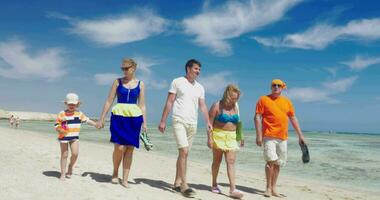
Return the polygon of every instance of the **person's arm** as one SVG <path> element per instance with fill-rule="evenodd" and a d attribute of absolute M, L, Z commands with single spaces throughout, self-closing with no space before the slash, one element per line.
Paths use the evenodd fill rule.
<path fill-rule="evenodd" d="M 262 130 L 262 115 L 258 113 L 256 113 L 254 118 L 254 122 L 256 131 L 256 143 L 258 146 L 262 146 L 263 137 Z"/>
<path fill-rule="evenodd" d="M 83 113 L 81 111 L 80 115 L 80 119 L 82 123 L 84 123 L 94 126 L 95 128 L 97 124 L 96 122 L 92 120 Z"/>
<path fill-rule="evenodd" d="M 94 121 L 90 119 L 89 119 L 85 122 L 88 124 L 92 126 L 96 127 L 97 123 Z"/>
<path fill-rule="evenodd" d="M 145 86 L 143 82 L 141 80 L 140 85 L 140 90 L 138 102 L 138 105 L 142 111 L 143 117 L 143 122 L 142 126 L 143 132 L 146 132 L 147 130 L 147 120 L 146 113 L 145 96 Z"/>
<path fill-rule="evenodd" d="M 210 122 L 209 115 L 206 103 L 205 104 L 205 99 L 203 98 L 199 98 L 199 105 L 200 109 L 203 114 L 205 122 L 205 123 L 207 126 L 207 132 L 212 131 L 212 124 Z"/>
<path fill-rule="evenodd" d="M 64 134 L 62 135 L 66 134 L 67 131 L 64 129 L 63 129 L 62 125 L 63 119 L 61 118 L 61 114 L 58 114 L 54 125 L 55 126 L 55 130 L 60 134 Z"/>
<path fill-rule="evenodd" d="M 213 104 L 209 111 L 209 120 L 212 124 L 214 122 L 215 118 L 216 114 L 217 116 L 217 112 L 219 109 L 219 104 L 218 102 Z M 207 130 L 208 138 L 207 144 L 210 149 L 211 149 L 213 144 L 212 136 L 212 132 L 210 129 L 208 132 Z"/>
<path fill-rule="evenodd" d="M 176 94 L 174 93 L 170 93 L 169 91 L 167 98 L 163 111 L 159 126 L 158 128 L 161 133 L 165 133 L 164 132 L 166 128 L 166 121 L 169 114 L 171 110 L 176 97 Z"/>
<path fill-rule="evenodd" d="M 118 86 L 118 80 L 116 79 L 113 84 L 110 91 L 107 99 L 103 107 L 103 110 L 101 114 L 98 122 L 97 123 L 96 127 L 98 128 L 102 128 L 104 127 L 104 123 L 106 115 L 107 114 L 109 110 L 112 105 L 116 95 L 116 90 Z"/>
<path fill-rule="evenodd" d="M 306 141 L 304 137 L 300 127 L 299 125 L 298 118 L 297 120 L 296 116 L 293 116 L 289 117 L 291 123 L 293 127 L 294 128 L 297 135 L 299 139 L 299 144 L 306 144 Z"/>

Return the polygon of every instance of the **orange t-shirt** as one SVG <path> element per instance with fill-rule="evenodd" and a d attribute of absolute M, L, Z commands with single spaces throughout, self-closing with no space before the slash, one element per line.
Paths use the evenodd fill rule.
<path fill-rule="evenodd" d="M 277 98 L 272 98 L 268 95 L 269 96 L 261 96 L 256 105 L 256 113 L 262 115 L 262 125 L 263 137 L 269 137 L 284 140 L 288 139 L 288 117 L 291 117 L 295 115 L 295 111 L 293 106 L 291 102 L 288 98 L 281 96 Z"/>

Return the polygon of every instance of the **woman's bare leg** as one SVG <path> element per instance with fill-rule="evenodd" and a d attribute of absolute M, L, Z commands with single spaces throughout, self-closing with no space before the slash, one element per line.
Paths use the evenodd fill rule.
<path fill-rule="evenodd" d="M 114 144 L 113 159 L 113 170 L 112 179 L 112 183 L 117 183 L 119 182 L 118 177 L 118 173 L 120 164 L 123 158 L 124 153 L 126 148 L 124 145 Z"/>
<path fill-rule="evenodd" d="M 223 156 L 223 151 L 214 148 L 213 151 L 213 155 L 212 170 L 212 185 L 213 187 L 217 186 L 217 178 L 220 166 Z"/>
<path fill-rule="evenodd" d="M 230 184 L 230 190 L 231 192 L 235 190 L 236 189 L 235 180 L 235 168 L 236 152 L 234 151 L 229 151 L 225 152 L 225 158 L 227 166 L 227 172 Z"/>
<path fill-rule="evenodd" d="M 130 145 L 126 146 L 126 149 L 124 153 L 123 162 L 123 176 L 122 185 L 126 187 L 128 187 L 128 179 L 131 166 L 133 158 L 133 156 L 134 146 L 128 146 Z"/>

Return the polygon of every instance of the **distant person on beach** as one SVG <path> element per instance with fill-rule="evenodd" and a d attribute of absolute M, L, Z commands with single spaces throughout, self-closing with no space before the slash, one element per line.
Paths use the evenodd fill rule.
<path fill-rule="evenodd" d="M 281 96 L 281 92 L 286 88 L 286 84 L 278 78 L 271 81 L 271 94 L 260 97 L 256 105 L 256 112 L 254 121 L 256 129 L 256 144 L 260 146 L 264 145 L 264 150 L 263 152 L 266 163 L 265 167 L 266 179 L 266 189 L 264 196 L 269 197 L 272 195 L 278 197 L 282 197 L 276 190 L 276 185 L 280 170 L 280 166 L 285 166 L 287 159 L 287 150 L 288 128 L 288 119 L 289 119 L 299 139 L 299 144 L 306 144 L 306 141 L 300 128 L 298 121 L 296 117 L 294 108 L 291 102 L 288 98 Z"/>
<path fill-rule="evenodd" d="M 81 112 L 77 110 L 80 104 L 79 98 L 77 94 L 73 93 L 67 93 L 66 97 L 64 102 L 66 106 L 66 109 L 58 114 L 56 119 L 55 128 L 58 133 L 58 139 L 60 143 L 61 155 L 60 165 L 61 167 L 61 174 L 60 179 L 65 181 L 65 178 L 71 178 L 73 172 L 73 168 L 76 161 L 78 157 L 79 147 L 79 134 L 81 127 L 81 123 L 86 123 L 94 126 L 97 124 Z M 68 166 L 67 175 L 66 173 L 66 169 L 68 154 L 68 147 L 70 146 L 71 155 L 70 162 Z"/>
<path fill-rule="evenodd" d="M 201 67 L 201 63 L 194 59 L 190 59 L 185 66 L 186 75 L 177 78 L 173 80 L 170 87 L 160 123 L 158 128 L 161 133 L 164 133 L 166 126 L 166 120 L 172 108 L 173 108 L 172 121 L 173 130 L 178 150 L 178 156 L 176 166 L 176 176 L 174 181 L 173 190 L 180 192 L 187 197 L 193 197 L 195 193 L 194 189 L 190 188 L 187 182 L 186 176 L 187 166 L 187 160 L 189 152 L 190 151 L 193 139 L 197 131 L 198 113 L 198 106 L 203 114 L 207 128 L 207 131 L 212 131 L 212 126 L 210 123 L 207 107 L 205 101 L 205 91 L 202 85 L 196 81 L 196 80 L 200 73 Z"/>
<path fill-rule="evenodd" d="M 212 186 L 211 191 L 214 193 L 221 194 L 222 192 L 218 186 L 217 182 L 217 178 L 221 162 L 224 154 L 227 166 L 227 173 L 230 184 L 229 196 L 233 198 L 241 198 L 244 196 L 242 192 L 236 189 L 235 180 L 235 168 L 236 152 L 239 148 L 236 139 L 236 132 L 237 124 L 240 120 L 239 112 L 237 104 L 241 92 L 237 86 L 230 84 L 225 89 L 222 99 L 214 103 L 210 109 L 209 114 L 210 120 L 213 124 L 213 130 L 208 132 L 208 147 L 212 149 L 213 153 L 212 172 Z M 244 146 L 244 140 L 240 140 L 240 146 Z"/>
<path fill-rule="evenodd" d="M 116 96 L 117 96 L 117 104 L 112 108 L 111 115 L 110 129 L 111 135 L 110 141 L 114 143 L 113 160 L 113 172 L 111 182 L 115 184 L 119 184 L 118 172 L 121 161 L 123 161 L 123 178 L 121 184 L 128 189 L 128 179 L 133 158 L 134 147 L 139 148 L 139 139 L 141 130 L 146 133 L 147 128 L 145 98 L 145 87 L 144 83 L 136 78 L 135 73 L 137 69 L 137 64 L 133 59 L 125 58 L 122 62 L 121 70 L 123 71 L 124 76 L 115 80 L 113 84 L 103 108 L 97 127 L 100 128 L 104 127 L 105 117 L 113 103 Z"/>
<path fill-rule="evenodd" d="M 14 119 L 15 123 L 15 128 L 18 128 L 19 127 L 21 123 L 21 120 L 18 116 Z"/>
<path fill-rule="evenodd" d="M 13 128 L 15 119 L 14 116 L 15 115 L 11 115 L 9 118 L 9 125 L 12 129 Z"/>

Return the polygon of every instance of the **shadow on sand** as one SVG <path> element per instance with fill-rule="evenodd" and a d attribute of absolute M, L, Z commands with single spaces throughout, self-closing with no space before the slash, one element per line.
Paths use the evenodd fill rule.
<path fill-rule="evenodd" d="M 82 177 L 90 176 L 91 178 L 97 182 L 103 183 L 110 182 L 111 182 L 112 176 L 107 174 L 103 174 L 94 172 L 84 172 L 82 175 Z"/>
<path fill-rule="evenodd" d="M 59 179 L 61 174 L 60 172 L 56 171 L 45 171 L 41 173 L 44 175 L 50 177 L 54 177 Z"/>
<path fill-rule="evenodd" d="M 263 195 L 264 193 L 264 191 L 249 187 L 238 185 L 236 185 L 236 189 L 237 189 L 244 192 L 249 193 L 260 195 Z M 229 187 L 229 184 L 227 183 L 220 183 L 219 185 L 226 187 Z"/>

